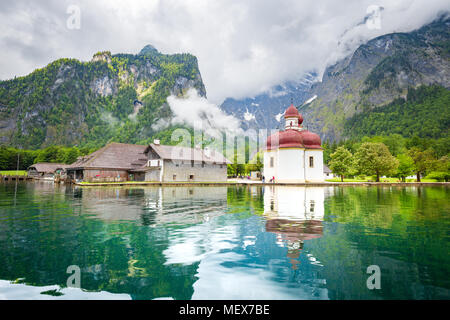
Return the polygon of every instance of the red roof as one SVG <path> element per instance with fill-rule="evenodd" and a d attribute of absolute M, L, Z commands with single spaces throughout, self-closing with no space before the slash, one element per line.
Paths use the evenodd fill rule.
<path fill-rule="evenodd" d="M 284 148 L 293 147 L 303 147 L 303 143 L 302 138 L 298 131 L 291 129 L 286 129 L 288 130 L 278 132 L 268 137 L 266 144 L 268 149 Z"/>
<path fill-rule="evenodd" d="M 284 131 L 277 132 L 273 134 L 267 138 L 266 146 L 268 150 L 280 148 L 291 148 L 295 147 L 300 148 L 317 149 L 321 149 L 321 140 L 318 135 L 308 131 L 307 130 L 299 131 L 292 129 L 288 129 Z"/>
<path fill-rule="evenodd" d="M 298 117 L 299 115 L 299 113 L 296 107 L 292 104 L 286 109 L 284 116 L 285 118 L 292 117 Z"/>
<path fill-rule="evenodd" d="M 267 138 L 266 146 L 268 150 L 279 148 L 283 148 L 296 147 L 312 149 L 321 149 L 321 140 L 318 135 L 307 130 L 302 130 L 300 131 L 292 129 L 287 129 L 287 130 L 278 132 L 273 134 Z M 286 110 L 284 115 L 285 119 L 290 117 L 294 117 L 298 118 L 299 125 L 303 122 L 303 118 L 296 108 L 292 103 Z"/>
<path fill-rule="evenodd" d="M 299 132 L 301 134 L 303 143 L 306 148 L 317 148 L 315 149 L 321 148 L 321 141 L 320 136 L 307 130 L 304 130 Z"/>

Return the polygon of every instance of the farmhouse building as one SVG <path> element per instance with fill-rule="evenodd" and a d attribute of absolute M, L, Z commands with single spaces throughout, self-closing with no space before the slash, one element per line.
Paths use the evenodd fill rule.
<path fill-rule="evenodd" d="M 45 178 L 52 179 L 52 178 L 66 167 L 69 165 L 57 163 L 37 163 L 32 165 L 27 169 L 27 174 L 29 177 L 38 178 Z"/>
<path fill-rule="evenodd" d="M 291 105 L 284 113 L 285 125 L 285 130 L 277 132 L 267 138 L 266 145 L 266 149 L 264 153 L 264 175 L 267 181 L 275 177 L 275 182 L 297 183 L 310 182 L 324 182 L 323 159 L 323 150 L 321 146 L 321 140 L 318 135 L 307 130 L 302 127 L 303 117 L 292 103 Z"/>
<path fill-rule="evenodd" d="M 327 179 L 333 179 L 335 177 L 333 173 L 330 168 L 326 165 L 322 166 L 324 167 L 323 171 L 324 173 L 324 177 L 325 181 Z"/>
<path fill-rule="evenodd" d="M 185 182 L 190 181 L 227 181 L 227 164 L 232 163 L 221 154 L 213 150 L 206 149 L 161 145 L 156 141 L 148 146 L 118 143 L 111 143 L 87 156 L 81 157 L 66 169 L 68 178 L 79 181 L 100 182 L 125 181 Z"/>

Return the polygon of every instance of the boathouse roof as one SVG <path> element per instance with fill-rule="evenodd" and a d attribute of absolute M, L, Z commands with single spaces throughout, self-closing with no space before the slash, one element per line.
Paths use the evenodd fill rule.
<path fill-rule="evenodd" d="M 28 167 L 28 170 L 33 169 L 34 169 L 38 172 L 49 173 L 53 173 L 58 169 L 62 169 L 67 167 L 70 166 L 66 164 L 54 163 L 37 163 Z"/>

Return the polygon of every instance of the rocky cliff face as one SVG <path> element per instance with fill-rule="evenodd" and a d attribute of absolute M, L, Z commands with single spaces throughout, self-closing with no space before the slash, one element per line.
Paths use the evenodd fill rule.
<path fill-rule="evenodd" d="M 295 103 L 306 101 L 309 97 L 312 83 L 316 80 L 316 74 L 308 74 L 297 82 L 288 82 L 274 87 L 268 92 L 250 98 L 240 99 L 227 98 L 221 105 L 221 109 L 241 120 L 241 125 L 243 129 L 273 129 L 280 128 L 284 125 L 281 123 L 282 115 L 288 105 L 289 106 L 292 99 Z"/>
<path fill-rule="evenodd" d="M 411 33 L 396 33 L 380 36 L 359 47 L 353 54 L 326 69 L 322 81 L 312 86 L 310 95 L 318 95 L 316 100 L 299 109 L 304 115 L 306 124 L 313 130 L 321 134 L 322 139 L 331 140 L 337 140 L 342 139 L 343 127 L 347 119 L 360 112 L 369 110 L 375 107 L 387 104 L 399 97 L 406 98 L 409 87 L 415 88 L 421 85 L 437 84 L 446 88 L 450 89 L 450 19 L 440 19 Z"/>
<path fill-rule="evenodd" d="M 200 95 L 206 96 L 206 92 L 198 67 L 196 58 L 188 54 L 165 55 L 148 45 L 138 55 L 124 54 L 113 55 L 109 52 L 99 52 L 88 62 L 83 62 L 73 59 L 60 59 L 41 69 L 35 71 L 27 76 L 0 82 L 0 144 L 25 148 L 39 148 L 54 144 L 65 145 L 101 145 L 111 140 L 135 143 L 144 141 L 152 135 L 151 125 L 161 117 L 170 116 L 170 110 L 166 103 L 166 98 L 171 94 L 182 95 L 190 88 L 196 88 Z"/>
<path fill-rule="evenodd" d="M 416 88 L 422 85 L 437 84 L 450 89 L 450 19 L 442 18 L 411 33 L 392 33 L 375 38 L 360 47 L 352 54 L 326 69 L 320 83 L 312 73 L 298 84 L 287 83 L 274 88 L 273 92 L 241 100 L 228 99 L 221 105 L 222 109 L 242 120 L 242 128 L 267 129 L 279 128 L 282 114 L 293 98 L 304 118 L 304 126 L 321 135 L 322 140 L 339 140 L 344 138 L 344 124 L 354 115 L 387 104 L 400 97 L 407 98 L 408 88 Z"/>

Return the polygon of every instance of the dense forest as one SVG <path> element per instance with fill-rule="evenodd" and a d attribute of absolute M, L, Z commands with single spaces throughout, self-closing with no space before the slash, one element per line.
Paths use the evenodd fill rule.
<path fill-rule="evenodd" d="M 346 121 L 344 128 L 344 136 L 348 138 L 361 138 L 365 136 L 400 134 L 405 137 L 411 137 L 416 136 L 424 138 L 432 138 L 436 139 L 449 136 L 450 120 L 450 90 L 436 85 L 431 86 L 422 86 L 416 89 L 410 88 L 405 99 L 399 98 L 387 105 L 357 114 Z"/>
<path fill-rule="evenodd" d="M 95 151 L 95 147 L 91 149 L 86 147 L 82 148 L 72 147 L 52 146 L 39 150 L 26 150 L 9 147 L 0 146 L 0 170 L 26 170 L 31 165 L 35 163 L 42 162 L 59 163 L 70 164 L 76 161 L 77 158 Z"/>

